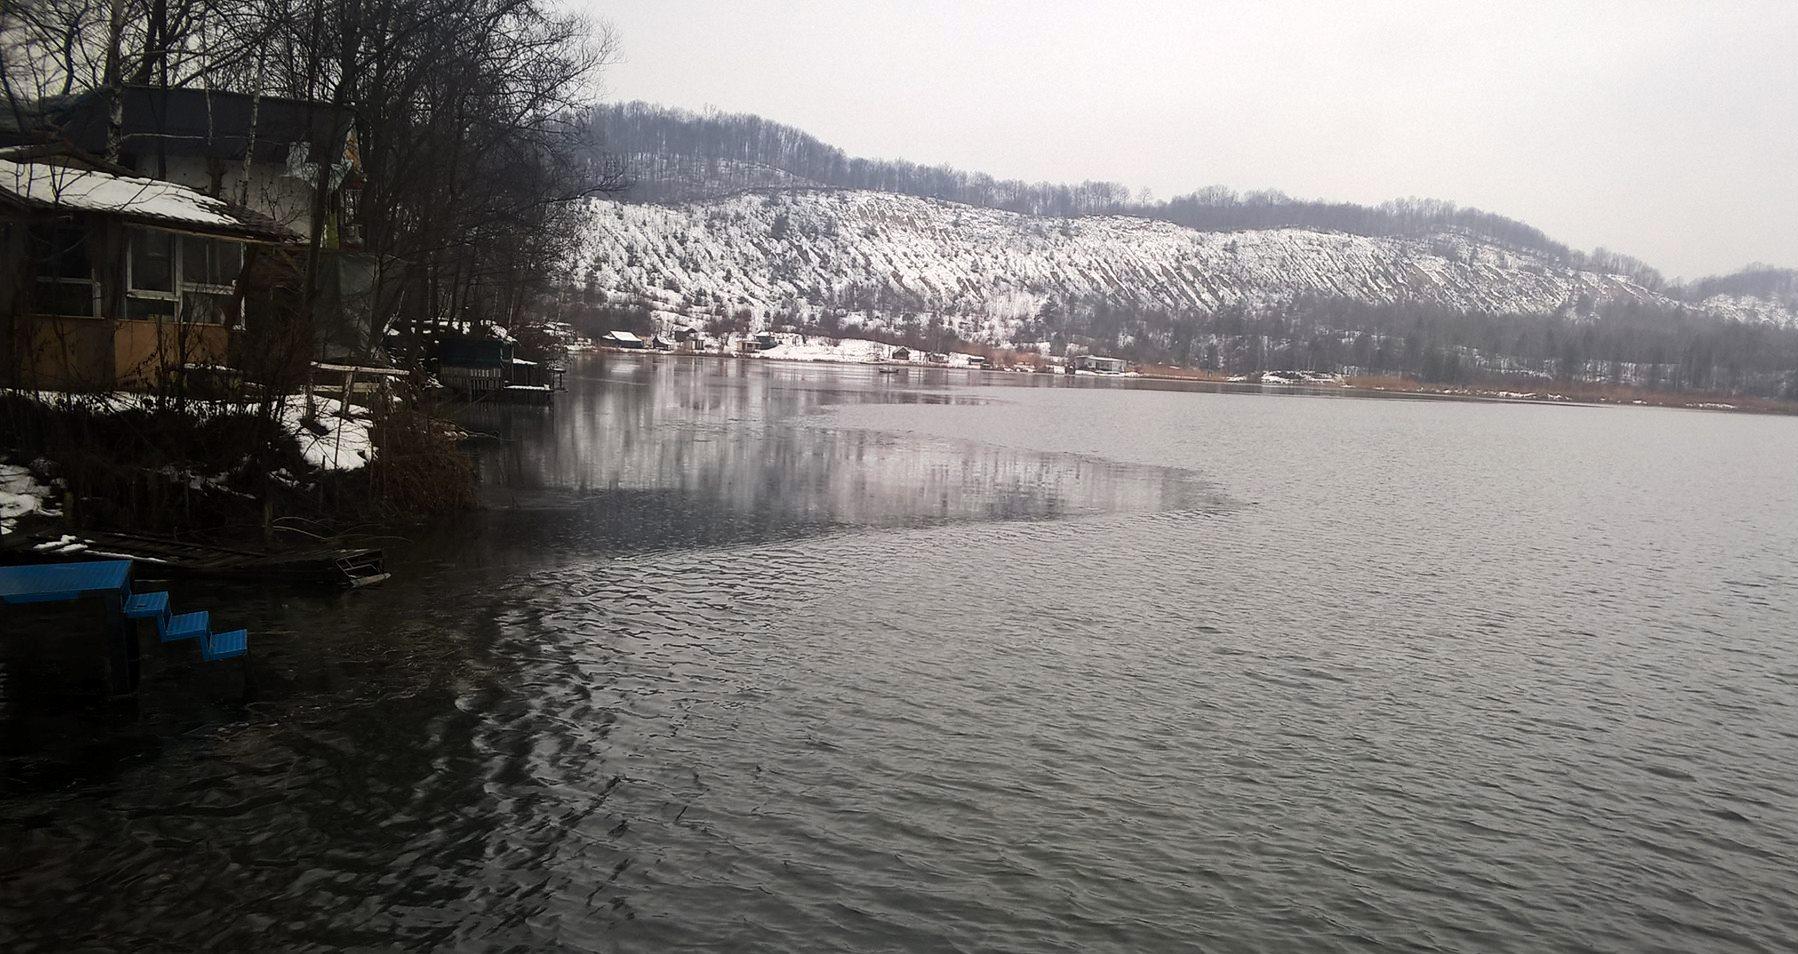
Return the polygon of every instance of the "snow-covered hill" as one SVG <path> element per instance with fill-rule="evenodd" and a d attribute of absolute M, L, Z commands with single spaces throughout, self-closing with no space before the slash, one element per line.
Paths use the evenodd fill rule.
<path fill-rule="evenodd" d="M 1207 315 L 1240 305 L 1254 312 L 1305 297 L 1346 299 L 1376 305 L 1411 303 L 1456 311 L 1580 316 L 1606 303 L 1635 302 L 1660 309 L 1679 309 L 1682 304 L 1619 276 L 1576 270 L 1545 256 L 1457 233 L 1425 237 L 1365 236 L 1298 229 L 1206 233 L 1159 221 L 1119 216 L 1044 218 L 879 192 L 804 189 L 756 192 L 672 206 L 600 202 L 593 205 L 591 235 L 578 270 L 610 299 L 645 303 L 666 323 L 696 323 L 717 316 L 746 314 L 754 326 L 811 322 L 828 315 L 848 326 L 881 327 L 938 316 L 971 338 L 1010 343 L 1026 320 L 1053 308 L 1103 301 L 1124 309 Z M 1798 325 L 1790 308 L 1757 300 L 1712 300 L 1689 307 L 1722 317 Z"/>
<path fill-rule="evenodd" d="M 1766 323 L 1785 327 L 1798 328 L 1798 298 L 1769 297 L 1765 298 L 1739 294 L 1721 295 L 1705 297 L 1698 305 L 1705 313 L 1715 318 L 1738 321 L 1751 324 Z"/>

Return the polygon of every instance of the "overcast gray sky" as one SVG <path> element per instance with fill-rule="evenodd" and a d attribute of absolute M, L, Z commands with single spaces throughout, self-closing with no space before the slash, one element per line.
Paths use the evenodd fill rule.
<path fill-rule="evenodd" d="M 1367 202 L 1412 195 L 1442 198 L 1519 218 L 1576 247 L 1608 246 L 1685 277 L 1736 269 L 1753 260 L 1798 267 L 1798 0 L 1607 0 L 1411 2 L 1404 0 L 1263 0 L 1259 2 L 914 0 L 910 2 L 724 0 L 578 0 L 619 32 L 622 56 L 603 79 L 606 98 L 754 113 L 802 128 L 856 155 L 940 163 L 1027 180 L 1111 179 L 1167 197 L 1212 184 L 1278 188 L 1296 196 Z"/>

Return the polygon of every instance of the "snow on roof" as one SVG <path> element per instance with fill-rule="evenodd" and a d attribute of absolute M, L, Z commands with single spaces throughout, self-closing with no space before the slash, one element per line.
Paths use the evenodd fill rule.
<path fill-rule="evenodd" d="M 253 213 L 182 185 L 157 179 L 130 177 L 79 168 L 0 159 L 0 196 L 32 207 L 116 215 L 194 231 L 266 238 L 292 238 L 296 237 Z"/>
<path fill-rule="evenodd" d="M 612 331 L 606 336 L 611 339 L 626 342 L 638 342 L 642 340 L 636 334 L 626 331 Z"/>
<path fill-rule="evenodd" d="M 400 369 L 376 366 L 350 365 L 335 363 L 314 361 L 310 364 L 313 369 L 330 372 L 340 372 L 390 377 L 406 377 L 408 372 Z"/>

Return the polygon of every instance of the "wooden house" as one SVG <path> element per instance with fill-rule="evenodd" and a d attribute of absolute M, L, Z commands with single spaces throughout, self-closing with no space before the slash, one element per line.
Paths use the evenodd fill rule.
<path fill-rule="evenodd" d="M 0 319 L 6 322 L 0 374 L 5 380 L 61 388 L 149 388 L 190 365 L 288 387 L 306 375 L 309 360 L 323 357 L 365 364 L 379 344 L 371 319 L 375 268 L 352 252 L 361 238 L 352 223 L 361 177 L 350 111 L 324 103 L 208 90 L 126 85 L 116 106 L 105 91 L 35 103 L 12 128 L 0 129 L 0 192 L 0 260 L 19 265 L 0 277 Z M 316 296 L 303 296 L 306 249 L 315 205 L 324 213 Z M 95 158 L 117 145 L 117 163 Z M 298 314 L 309 300 L 312 314 Z"/>
<path fill-rule="evenodd" d="M 234 366 L 238 332 L 261 296 L 249 279 L 258 258 L 270 248 L 295 245 L 300 237 L 265 215 L 173 182 L 130 175 L 125 170 L 66 151 L 27 146 L 0 150 L 0 260 L 10 266 L 0 271 L 0 380 L 14 386 L 61 390 L 109 390 L 153 387 L 184 366 Z"/>
<path fill-rule="evenodd" d="M 323 102 L 229 92 L 194 87 L 164 88 L 147 85 L 126 85 L 121 96 L 120 163 L 137 176 L 176 183 L 254 211 L 296 234 L 309 235 L 315 195 L 322 175 L 324 183 L 324 246 L 329 249 L 358 247 L 361 236 L 351 224 L 362 180 L 351 110 Z M 98 90 L 46 109 L 40 121 L 44 131 L 90 155 L 106 154 L 111 98 Z"/>
<path fill-rule="evenodd" d="M 458 336 L 444 339 L 437 344 L 436 370 L 439 381 L 462 398 L 470 400 L 497 400 L 515 403 L 548 404 L 559 386 L 560 369 L 516 356 L 514 343 L 505 339 Z"/>
<path fill-rule="evenodd" d="M 514 359 L 513 344 L 507 341 L 489 338 L 456 337 L 445 339 L 438 344 L 437 359 L 438 380 L 446 387 L 465 397 L 478 397 L 504 388 L 509 382 L 511 364 Z"/>

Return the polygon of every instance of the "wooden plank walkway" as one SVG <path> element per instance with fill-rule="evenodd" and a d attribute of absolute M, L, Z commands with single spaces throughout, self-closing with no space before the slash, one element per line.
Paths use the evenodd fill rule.
<path fill-rule="evenodd" d="M 129 559 L 155 565 L 159 574 L 259 580 L 357 589 L 387 580 L 382 550 L 369 548 L 321 547 L 282 551 L 259 551 L 138 534 L 102 531 L 59 537 L 36 535 L 0 555 L 0 564 L 10 559 L 41 561 L 91 560 L 95 557 Z"/>

